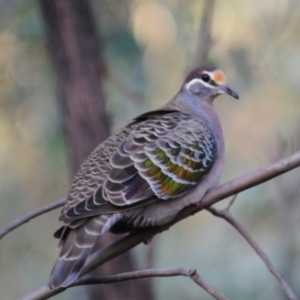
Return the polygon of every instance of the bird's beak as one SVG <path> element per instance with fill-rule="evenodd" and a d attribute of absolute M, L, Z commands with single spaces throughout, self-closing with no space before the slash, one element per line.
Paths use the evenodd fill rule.
<path fill-rule="evenodd" d="M 239 95 L 228 85 L 226 84 L 221 87 L 222 92 L 231 96 L 234 98 L 239 99 Z"/>

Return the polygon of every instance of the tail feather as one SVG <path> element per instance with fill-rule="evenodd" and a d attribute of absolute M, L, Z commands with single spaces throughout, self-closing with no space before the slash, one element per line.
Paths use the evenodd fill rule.
<path fill-rule="evenodd" d="M 81 224 L 78 228 L 68 230 L 68 231 L 62 238 L 61 245 L 61 250 L 59 258 L 55 264 L 50 276 L 48 286 L 53 289 L 60 287 L 66 287 L 76 281 L 84 265 L 92 250 L 97 239 L 101 234 L 102 228 L 108 217 L 104 215 L 87 219 L 85 223 Z"/>
<path fill-rule="evenodd" d="M 68 233 L 65 237 L 60 240 L 61 247 L 61 251 L 59 257 L 61 259 L 62 259 L 68 256 L 68 254 L 72 251 L 75 240 L 76 237 L 78 233 L 77 234 L 76 230 L 72 230 L 68 232 Z"/>
<path fill-rule="evenodd" d="M 70 265 L 70 268 L 68 268 L 68 276 L 65 278 L 60 278 L 63 279 L 63 280 L 60 286 L 62 287 L 66 287 L 68 286 L 77 280 L 81 270 L 85 263 L 91 251 L 91 248 L 87 248 L 83 250 L 80 257 L 76 260 L 74 260 L 68 261 L 68 265 Z M 64 269 L 63 271 L 66 273 Z"/>

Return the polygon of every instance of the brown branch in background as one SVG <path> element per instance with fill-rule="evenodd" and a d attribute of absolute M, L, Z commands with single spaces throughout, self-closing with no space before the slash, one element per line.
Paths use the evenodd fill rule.
<path fill-rule="evenodd" d="M 101 70 L 98 66 L 103 64 L 103 59 L 101 54 L 102 46 L 102 41 L 97 32 L 97 26 L 93 14 L 93 9 L 89 0 L 40 0 L 39 3 L 46 30 L 46 34 L 49 52 L 51 56 L 57 82 L 57 88 L 62 111 L 64 128 L 71 158 L 71 162 L 73 174 L 77 173 L 81 165 L 88 155 L 104 140 L 109 136 L 109 121 L 105 109 L 105 102 L 102 84 Z"/>
<path fill-rule="evenodd" d="M 199 31 L 198 41 L 197 43 L 193 67 L 196 66 L 202 65 L 207 63 L 208 54 L 210 49 L 212 45 L 212 40 L 211 36 L 212 28 L 213 17 L 215 2 L 215 0 L 204 0 L 203 6 L 203 10 Z"/>
<path fill-rule="evenodd" d="M 269 270 L 274 276 L 278 281 L 289 300 L 299 300 L 295 294 L 292 289 L 272 263 L 267 255 L 249 233 L 232 215 L 229 210 L 232 203 L 232 201 L 229 206 L 225 209 L 221 210 L 216 209 L 215 207 L 210 207 L 206 209 L 213 214 L 213 215 L 224 219 L 228 222 L 242 235 L 255 251 L 265 264 Z"/>
<path fill-rule="evenodd" d="M 54 68 L 60 103 L 61 103 L 64 128 L 69 149 L 73 173 L 76 174 L 83 162 L 94 149 L 109 136 L 109 119 L 105 109 L 105 95 L 103 87 L 103 77 L 102 70 L 106 64 L 102 54 L 103 40 L 99 31 L 101 16 L 99 15 L 96 23 L 93 6 L 91 0 L 39 0 L 40 6 L 46 29 L 48 44 Z M 123 298 L 124 294 L 130 299 L 138 299 L 151 300 L 152 293 L 150 285 L 140 282 L 135 285 L 120 283 L 103 287 L 91 286 L 87 288 L 88 299 L 116 300 Z M 130 252 L 123 255 L 93 271 L 95 276 L 125 272 L 135 269 L 135 260 Z M 106 235 L 96 241 L 94 249 L 102 248 L 114 242 L 118 237 L 111 235 Z"/>
<path fill-rule="evenodd" d="M 178 222 L 194 214 L 199 211 L 208 207 L 220 201 L 221 200 L 269 180 L 293 169 L 300 166 L 300 151 L 287 158 L 243 176 L 214 188 L 210 192 L 206 194 L 198 206 L 192 205 L 183 209 L 174 220 L 163 226 L 143 229 L 121 238 L 112 244 L 104 248 L 100 249 L 91 255 L 80 274 L 83 275 L 89 272 L 96 267 L 130 249 L 147 239 L 167 229 Z M 63 289 L 50 290 L 46 285 L 43 285 L 19 299 L 23 300 L 46 299 L 63 291 Z"/>
<path fill-rule="evenodd" d="M 49 204 L 48 204 L 25 215 L 17 219 L 11 223 L 4 227 L 0 229 L 0 240 L 7 234 L 25 223 L 29 222 L 30 220 L 55 209 L 64 205 L 64 204 L 66 200 L 65 198 Z"/>
<path fill-rule="evenodd" d="M 72 286 L 84 285 L 95 284 L 104 284 L 122 281 L 137 279 L 153 277 L 164 277 L 185 276 L 191 278 L 192 280 L 206 291 L 216 299 L 219 300 L 228 300 L 228 298 L 213 287 L 206 281 L 200 275 L 196 270 L 187 269 L 183 268 L 178 268 L 176 269 L 166 269 L 168 270 L 153 269 L 138 271 L 100 277 L 88 278 L 81 278 L 74 284 Z"/>

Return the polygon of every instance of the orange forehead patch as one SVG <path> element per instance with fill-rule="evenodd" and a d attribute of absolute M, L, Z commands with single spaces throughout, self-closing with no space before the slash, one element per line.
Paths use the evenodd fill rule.
<path fill-rule="evenodd" d="M 215 70 L 217 71 L 214 71 L 211 75 L 214 82 L 219 85 L 222 85 L 226 83 L 226 78 L 225 74 L 221 71 L 219 70 Z"/>

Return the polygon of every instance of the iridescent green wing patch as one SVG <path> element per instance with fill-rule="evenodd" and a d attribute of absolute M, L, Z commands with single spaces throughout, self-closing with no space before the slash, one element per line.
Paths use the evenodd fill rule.
<path fill-rule="evenodd" d="M 155 165 L 151 159 L 144 150 L 146 146 L 154 143 L 158 141 L 164 136 L 177 127 L 181 116 L 179 112 L 173 112 L 162 115 L 156 115 L 139 123 L 134 124 L 135 128 L 133 128 L 132 133 L 121 143 L 112 157 L 110 163 L 112 168 L 107 179 L 104 183 L 103 188 L 103 197 L 112 203 L 119 206 L 130 205 L 137 202 L 145 200 L 156 195 L 149 182 L 141 173 L 136 166 L 141 164 L 145 170 L 147 169 L 153 178 L 160 179 L 160 167 Z M 162 153 L 158 156 L 163 160 L 167 159 L 167 156 Z"/>
<path fill-rule="evenodd" d="M 163 199 L 167 199 L 177 197 L 193 189 L 210 170 L 214 162 L 217 152 L 217 146 L 216 141 L 212 133 L 204 122 L 189 115 L 184 115 L 175 130 L 170 130 L 168 133 L 151 143 L 146 144 L 143 148 L 139 149 L 136 154 L 132 155 L 132 159 L 136 161 L 135 166 L 141 175 L 149 184 L 157 197 Z"/>
<path fill-rule="evenodd" d="M 114 210 L 118 207 L 142 204 L 155 196 L 161 199 L 175 198 L 186 193 L 194 188 L 210 170 L 216 157 L 217 149 L 216 141 L 211 131 L 206 124 L 200 119 L 191 115 L 179 112 L 167 112 L 146 116 L 138 122 L 129 125 L 123 131 L 107 140 L 104 144 L 95 151 L 85 163 L 77 179 L 75 179 L 69 202 L 72 209 L 69 216 L 70 220 L 101 213 L 103 207 Z M 86 198 L 74 204 L 71 199 L 76 199 Z M 107 203 L 111 203 L 114 207 L 107 207 Z"/>
<path fill-rule="evenodd" d="M 179 112 L 173 112 L 163 115 L 154 116 L 137 125 L 133 132 L 120 144 L 116 152 L 110 161 L 112 168 L 107 179 L 104 184 L 103 189 L 103 195 L 105 199 L 118 206 L 129 205 L 146 199 L 154 195 L 162 199 L 176 198 L 194 188 L 209 171 L 214 161 L 216 152 L 216 143 L 213 134 L 202 120 L 191 115 Z"/>

